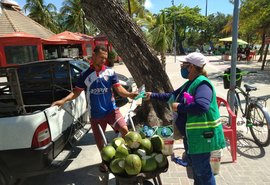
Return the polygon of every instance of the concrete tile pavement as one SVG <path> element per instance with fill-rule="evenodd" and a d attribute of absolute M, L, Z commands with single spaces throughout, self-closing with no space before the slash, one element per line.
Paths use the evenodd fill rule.
<path fill-rule="evenodd" d="M 238 149 L 237 160 L 235 163 L 231 163 L 231 157 L 228 149 L 226 147 L 223 151 L 223 155 L 220 169 L 220 173 L 216 177 L 217 185 L 270 185 L 270 176 L 268 175 L 270 171 L 270 147 L 260 148 L 250 138 L 250 134 L 245 127 L 239 127 L 239 131 L 243 134 L 238 140 Z M 63 169 L 55 173 L 34 177 L 26 180 L 20 185 L 108 185 L 115 185 L 115 179 L 111 176 L 99 172 L 98 166 L 101 161 L 101 159 L 93 138 L 92 132 L 89 132 L 78 145 L 73 157 L 70 160 L 70 164 Z M 186 168 L 172 162 L 169 157 L 169 167 L 167 172 L 161 174 L 161 180 L 163 185 L 189 185 L 193 184 L 193 180 L 188 176 Z M 214 84 L 218 94 L 221 96 L 226 97 L 226 90 L 223 89 L 222 79 L 215 78 L 215 75 L 221 74 L 230 65 L 229 61 L 222 61 L 220 57 L 209 56 L 210 64 L 207 68 L 210 78 Z M 252 75 L 243 79 L 243 83 L 255 84 L 259 89 L 257 95 L 269 94 L 270 90 L 269 79 L 270 75 L 270 71 L 259 71 L 257 75 Z M 179 87 L 184 81 L 180 76 L 180 68 L 179 63 L 174 63 L 174 56 L 168 56 L 166 70 L 174 88 Z M 238 63 L 238 67 L 245 69 L 259 69 L 261 63 L 254 62 L 246 64 L 245 60 Z M 132 77 L 124 65 L 116 65 L 115 70 L 129 77 Z M 181 141 L 176 142 L 178 148 L 174 150 L 177 156 L 181 156 L 184 150 L 181 146 Z M 116 135 L 109 128 L 106 133 L 106 137 L 110 140 Z M 121 112 L 125 115 L 130 105 L 127 105 L 121 108 Z"/>
<path fill-rule="evenodd" d="M 223 150 L 223 154 L 219 174 L 215 176 L 216 178 L 217 185 L 257 185 L 270 185 L 270 178 L 269 174 L 270 166 L 270 146 L 263 148 L 258 147 L 254 142 L 250 135 L 250 132 L 243 126 L 239 126 L 238 130 L 241 134 L 239 136 L 237 146 L 238 147 L 237 154 L 237 161 L 234 163 L 231 162 L 231 155 L 229 150 L 229 146 Z M 264 71 L 260 71 L 261 64 L 256 61 L 247 62 L 245 61 L 238 61 L 236 66 L 244 70 L 255 70 L 259 72 L 255 75 L 253 75 L 243 78 L 243 83 L 247 83 L 251 85 L 255 85 L 259 90 L 253 95 L 264 95 L 269 94 L 270 90 L 269 82 L 270 72 L 268 68 Z M 186 168 L 172 162 L 169 156 L 169 167 L 167 172 L 161 174 L 161 178 L 163 185 L 186 185 L 193 184 L 193 179 L 190 178 L 187 172 Z M 220 56 L 207 56 L 210 62 L 207 68 L 209 75 L 209 77 L 212 81 L 217 89 L 219 95 L 225 98 L 226 96 L 226 90 L 223 89 L 223 84 L 222 79 L 217 79 L 216 76 L 220 74 L 230 66 L 230 61 L 223 61 Z M 179 70 L 173 71 L 171 69 L 179 69 L 179 63 L 175 64 L 172 56 L 168 56 L 166 68 L 169 76 L 174 87 L 177 88 L 182 80 L 179 74 Z M 183 147 L 175 150 L 176 156 L 181 156 L 183 152 Z"/>

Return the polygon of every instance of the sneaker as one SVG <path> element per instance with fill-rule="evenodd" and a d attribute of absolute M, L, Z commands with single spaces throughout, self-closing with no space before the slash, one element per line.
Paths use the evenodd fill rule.
<path fill-rule="evenodd" d="M 183 160 L 178 157 L 174 157 L 173 160 L 175 163 L 180 165 L 186 167 L 188 166 L 188 162 L 187 162 Z"/>

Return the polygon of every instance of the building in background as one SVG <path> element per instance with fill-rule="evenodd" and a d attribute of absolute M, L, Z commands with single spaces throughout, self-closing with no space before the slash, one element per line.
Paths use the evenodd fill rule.
<path fill-rule="evenodd" d="M 84 34 L 78 33 L 74 33 L 66 31 L 58 34 L 56 34 L 24 15 L 19 6 L 15 1 L 11 0 L 2 0 L 0 3 L 0 66 L 12 65 L 24 63 L 33 61 L 56 58 L 69 57 L 92 57 L 92 51 L 95 45 L 93 37 Z"/>

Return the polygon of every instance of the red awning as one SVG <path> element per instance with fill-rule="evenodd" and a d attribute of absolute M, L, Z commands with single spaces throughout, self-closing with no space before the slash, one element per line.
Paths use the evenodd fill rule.
<path fill-rule="evenodd" d="M 16 37 L 20 37 L 23 38 L 21 37 L 26 38 L 35 38 L 40 39 L 40 38 L 34 35 L 23 32 L 13 32 L 15 33 L 11 33 L 0 36 L 0 38 L 9 38 L 13 37 L 12 38 Z"/>
<path fill-rule="evenodd" d="M 37 45 L 41 44 L 41 38 L 40 38 L 37 36 L 23 32 L 15 32 L 13 33 L 7 34 L 0 36 L 1 44 L 4 45 Z"/>
<path fill-rule="evenodd" d="M 81 39 L 89 41 L 90 40 L 94 40 L 94 37 L 89 35 L 84 34 L 77 32 L 75 33 L 73 33 L 81 37 Z"/>
<path fill-rule="evenodd" d="M 83 39 L 78 35 L 72 32 L 66 31 L 63 32 L 55 35 L 54 35 L 48 38 L 48 40 L 64 40 L 79 41 L 83 41 Z"/>
<path fill-rule="evenodd" d="M 45 44 L 59 45 L 60 44 L 68 44 L 70 43 L 66 40 L 56 39 L 42 39 L 42 43 Z"/>

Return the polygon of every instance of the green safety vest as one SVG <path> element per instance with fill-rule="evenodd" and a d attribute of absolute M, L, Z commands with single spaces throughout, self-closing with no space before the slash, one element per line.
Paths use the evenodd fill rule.
<path fill-rule="evenodd" d="M 193 96 L 194 96 L 197 88 L 203 81 L 207 81 L 211 85 L 213 92 L 211 103 L 208 111 L 200 115 L 187 114 L 186 131 L 187 140 L 188 146 L 188 154 L 196 154 L 205 153 L 220 149 L 225 147 L 226 145 L 223 131 L 222 124 L 220 120 L 220 115 L 216 99 L 216 93 L 211 82 L 210 83 L 209 79 L 202 75 L 201 75 L 195 79 L 186 91 Z M 206 133 L 213 133 L 213 137 L 209 138 L 205 138 Z"/>

